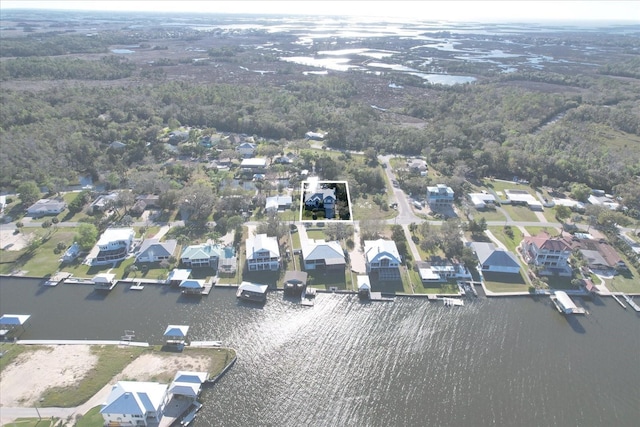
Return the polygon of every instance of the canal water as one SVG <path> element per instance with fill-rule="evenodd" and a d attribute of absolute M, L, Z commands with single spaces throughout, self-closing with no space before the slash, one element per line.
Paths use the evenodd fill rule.
<path fill-rule="evenodd" d="M 281 293 L 270 293 L 267 304 L 261 308 L 237 302 L 234 289 L 214 288 L 209 296 L 198 299 L 188 298 L 165 286 L 147 285 L 143 291 L 131 291 L 121 284 L 108 294 L 97 294 L 87 285 L 60 285 L 52 289 L 39 286 L 39 280 L 1 278 L 0 283 L 0 313 L 32 314 L 31 324 L 21 339 L 119 339 L 126 329 L 136 330 L 135 340 L 160 343 L 167 324 L 189 324 L 191 340 L 219 340 L 238 351 L 238 362 L 218 383 L 202 392 L 204 405 L 193 426 L 602 426 L 637 426 L 640 419 L 640 317 L 630 309 L 624 310 L 609 297 L 582 302 L 591 314 L 579 317 L 566 317 L 558 313 L 547 298 L 520 297 L 467 300 L 465 307 L 446 307 L 426 299 L 401 297 L 392 302 L 361 303 L 355 295 L 319 294 L 313 307 L 303 307 L 284 299 Z"/>

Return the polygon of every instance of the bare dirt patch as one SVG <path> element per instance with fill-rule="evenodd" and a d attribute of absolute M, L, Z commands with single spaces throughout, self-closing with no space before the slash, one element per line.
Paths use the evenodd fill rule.
<path fill-rule="evenodd" d="M 40 350 L 24 352 L 11 365 L 4 369 L 0 376 L 0 406 L 32 406 L 46 389 L 58 386 L 62 387 L 74 384 L 86 375 L 96 364 L 98 360 L 97 356 L 91 353 L 90 345 L 62 345 L 58 346 L 48 346 Z"/>
<path fill-rule="evenodd" d="M 14 234 L 14 231 L 10 230 L 0 230 L 0 249 L 4 250 L 13 251 L 18 251 L 24 249 L 29 243 L 30 235 L 21 233 Z"/>

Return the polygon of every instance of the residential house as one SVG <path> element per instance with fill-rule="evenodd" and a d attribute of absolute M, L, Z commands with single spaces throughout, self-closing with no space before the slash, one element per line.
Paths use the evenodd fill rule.
<path fill-rule="evenodd" d="M 585 235 L 577 233 L 570 238 L 566 237 L 565 241 L 573 250 L 577 250 L 586 261 L 589 269 L 600 272 L 604 274 L 613 275 L 617 274 L 618 270 L 623 270 L 628 268 L 616 250 L 608 242 L 603 239 L 597 240 L 590 238 L 590 235 Z M 581 238 L 582 235 L 586 238 Z"/>
<path fill-rule="evenodd" d="M 38 218 L 44 216 L 52 215 L 56 215 L 64 211 L 67 206 L 66 202 L 61 199 L 40 199 L 32 205 L 27 209 L 27 214 L 34 218 Z"/>
<path fill-rule="evenodd" d="M 343 270 L 346 264 L 344 252 L 338 241 L 327 242 L 323 240 L 310 240 L 302 244 L 303 265 L 305 270 L 314 270 L 318 269 L 333 270 Z"/>
<path fill-rule="evenodd" d="M 601 190 L 593 190 L 593 194 L 589 195 L 588 202 L 594 205 L 604 206 L 611 210 L 616 210 L 620 207 L 620 203 L 617 202 L 612 195 L 606 194 Z"/>
<path fill-rule="evenodd" d="M 246 158 L 241 161 L 240 167 L 243 171 L 255 173 L 262 173 L 266 172 L 267 162 L 267 158 Z"/>
<path fill-rule="evenodd" d="M 253 143 L 247 142 L 243 142 L 236 146 L 235 151 L 240 155 L 245 158 L 250 158 L 254 156 L 256 152 L 257 148 L 257 145 Z"/>
<path fill-rule="evenodd" d="M 189 132 L 185 131 L 176 130 L 169 133 L 169 143 L 173 145 L 177 145 L 180 143 L 188 141 L 189 137 Z"/>
<path fill-rule="evenodd" d="M 118 199 L 118 192 L 113 192 L 106 195 L 100 195 L 91 203 L 90 207 L 91 211 L 95 214 L 96 213 L 103 212 L 115 206 Z"/>
<path fill-rule="evenodd" d="M 507 202 L 513 205 L 527 206 L 530 209 L 534 211 L 543 211 L 544 208 L 542 203 L 535 197 L 525 190 L 511 189 L 505 189 L 504 192 L 507 198 Z"/>
<path fill-rule="evenodd" d="M 154 208 L 159 208 L 160 206 L 159 202 L 160 198 L 160 196 L 158 195 L 150 194 L 146 194 L 144 195 L 140 195 L 135 198 L 136 202 L 140 201 L 144 202 L 145 206 L 145 209 Z"/>
<path fill-rule="evenodd" d="M 465 279 L 469 279 L 472 277 L 470 273 L 463 264 L 450 260 L 435 256 L 432 256 L 429 261 L 418 263 L 418 270 L 422 283 L 433 283 L 444 282 L 450 280 Z"/>
<path fill-rule="evenodd" d="M 305 138 L 310 140 L 323 141 L 326 135 L 325 133 L 315 132 L 310 131 L 305 133 Z"/>
<path fill-rule="evenodd" d="M 444 184 L 439 184 L 436 186 L 431 186 L 427 187 L 427 202 L 431 208 L 436 208 L 449 207 L 453 205 L 454 199 L 454 191 L 449 187 Z"/>
<path fill-rule="evenodd" d="M 391 240 L 377 239 L 379 240 L 372 240 L 364 241 L 364 249 L 366 265 L 366 274 L 376 273 L 379 280 L 400 280 L 400 272 L 401 258 L 397 249 L 395 242 Z"/>
<path fill-rule="evenodd" d="M 64 262 L 71 262 L 76 259 L 79 255 L 81 251 L 81 249 L 80 245 L 76 242 L 74 242 L 65 252 L 62 257 L 61 261 Z"/>
<path fill-rule="evenodd" d="M 501 248 L 496 248 L 492 243 L 482 242 L 471 242 L 469 245 L 475 253 L 479 261 L 479 267 L 482 272 L 510 273 L 517 274 L 520 270 L 520 266 L 516 257 L 515 254 Z"/>
<path fill-rule="evenodd" d="M 539 274 L 546 275 L 556 274 L 562 276 L 570 277 L 573 273 L 568 261 L 572 253 L 571 247 L 561 238 L 551 238 L 548 233 L 542 233 L 535 236 L 526 236 L 522 241 L 519 248 L 524 260 L 529 264 L 540 268 Z"/>
<path fill-rule="evenodd" d="M 426 161 L 421 159 L 412 159 L 407 161 L 407 167 L 412 173 L 419 174 L 424 177 L 427 174 L 428 168 Z"/>
<path fill-rule="evenodd" d="M 96 245 L 98 247 L 99 251 L 96 257 L 93 261 L 93 264 L 103 264 L 112 263 L 124 260 L 130 252 L 134 240 L 135 232 L 132 228 L 113 228 L 105 230 Z"/>
<path fill-rule="evenodd" d="M 132 426 L 138 426 L 157 425 L 162 417 L 166 405 L 169 399 L 169 394 L 167 393 L 168 385 L 154 382 L 119 381 L 112 389 L 100 411 L 103 417 L 105 425 Z"/>
<path fill-rule="evenodd" d="M 183 265 L 190 267 L 210 267 L 214 269 L 219 269 L 222 264 L 227 265 L 235 262 L 235 250 L 231 247 L 214 244 L 208 241 L 208 243 L 189 246 L 183 249 L 180 260 Z"/>
<path fill-rule="evenodd" d="M 305 192 L 305 208 L 309 210 L 316 209 L 323 209 L 325 218 L 328 219 L 333 219 L 335 215 L 335 207 L 336 199 L 335 188 L 318 188 Z"/>
<path fill-rule="evenodd" d="M 265 207 L 265 211 L 270 212 L 274 212 L 287 210 L 291 208 L 292 202 L 292 196 L 282 196 L 278 195 L 280 196 L 268 197 L 266 198 Z"/>
<path fill-rule="evenodd" d="M 151 238 L 146 240 L 141 244 L 136 257 L 136 262 L 159 262 L 170 259 L 174 255 L 177 245 L 177 241 L 172 239 L 164 242 L 160 242 L 159 239 Z"/>
<path fill-rule="evenodd" d="M 246 258 L 249 271 L 257 271 L 268 270 L 275 271 L 280 268 L 280 252 L 278 242 L 276 237 L 269 237 L 265 234 L 259 234 L 246 240 Z"/>
<path fill-rule="evenodd" d="M 494 206 L 496 202 L 496 199 L 494 195 L 484 191 L 480 193 L 469 193 L 467 196 L 471 203 L 475 209 L 484 209 L 490 206 Z"/>
<path fill-rule="evenodd" d="M 126 144 L 120 141 L 114 141 L 108 145 L 112 149 L 116 150 L 120 150 L 126 148 Z"/>

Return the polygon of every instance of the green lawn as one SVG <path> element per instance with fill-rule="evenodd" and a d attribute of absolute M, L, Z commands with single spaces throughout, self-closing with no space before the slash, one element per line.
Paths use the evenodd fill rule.
<path fill-rule="evenodd" d="M 552 236 L 558 235 L 559 233 L 559 229 L 552 227 L 530 226 L 525 228 L 527 231 L 531 236 L 535 236 L 541 234 L 542 232 L 546 232 L 550 234 Z"/>
<path fill-rule="evenodd" d="M 495 210 L 490 209 L 488 210 L 483 210 L 479 211 L 474 208 L 470 208 L 469 212 L 472 216 L 474 220 L 478 221 L 480 218 L 484 217 L 486 221 L 505 221 L 506 219 L 502 212 Z"/>
<path fill-rule="evenodd" d="M 7 261 L 13 258 L 15 262 L 11 264 L 2 264 L 1 272 L 8 273 L 14 270 L 24 270 L 28 276 L 43 277 L 55 273 L 58 269 L 60 265 L 60 259 L 63 253 L 55 254 L 54 250 L 59 242 L 64 242 L 68 248 L 73 242 L 75 233 L 64 229 L 51 230 L 33 229 L 28 231 L 38 236 L 49 236 L 47 240 L 39 247 L 30 254 L 27 250 L 17 251 L 13 253 L 2 251 L 2 259 L 5 260 L 5 252 L 7 255 Z"/>
<path fill-rule="evenodd" d="M 502 204 L 501 206 L 509 215 L 513 221 L 539 222 L 539 220 L 535 213 L 527 207 L 521 206 L 514 206 Z"/>
<path fill-rule="evenodd" d="M 612 291 L 630 293 L 640 293 L 640 276 L 636 270 L 628 263 L 627 264 L 631 270 L 627 271 L 622 271 L 613 278 L 609 280 L 605 280 L 605 286 Z"/>
<path fill-rule="evenodd" d="M 516 227 L 511 227 L 515 238 L 511 239 L 505 232 L 504 227 L 500 226 L 492 226 L 487 228 L 492 234 L 506 246 L 508 250 L 515 253 L 516 252 L 516 248 L 522 240 L 523 236 L 521 231 Z"/>
<path fill-rule="evenodd" d="M 291 242 L 294 250 L 299 249 L 301 249 L 301 244 L 299 232 L 295 231 L 297 232 L 292 232 L 290 233 L 291 237 Z"/>
<path fill-rule="evenodd" d="M 424 284 L 422 283 L 418 272 L 412 271 L 413 275 L 412 280 L 416 294 L 455 294 L 459 292 L 459 289 L 455 281 L 444 282 L 440 283 L 436 283 Z"/>
<path fill-rule="evenodd" d="M 528 286 L 522 274 L 497 273 L 489 272 L 483 272 L 486 288 L 493 292 L 528 292 L 529 290 Z"/>
<path fill-rule="evenodd" d="M 328 290 L 333 287 L 337 288 L 339 290 L 352 290 L 352 280 L 350 272 L 345 270 L 335 271 L 308 270 L 308 283 L 311 287 Z"/>
<path fill-rule="evenodd" d="M 307 235 L 309 239 L 319 240 L 324 240 L 327 238 L 325 233 L 324 230 L 318 229 L 308 229 L 307 231 Z"/>
<path fill-rule="evenodd" d="M 104 419 L 100 412 L 102 405 L 98 405 L 90 410 L 85 414 L 83 416 L 79 417 L 74 427 L 102 427 L 104 424 Z"/>
<path fill-rule="evenodd" d="M 4 426 L 9 427 L 51 427 L 56 426 L 60 419 L 58 418 L 46 418 L 42 419 L 34 418 L 19 418 L 9 424 L 5 424 Z M 101 424 L 92 424 L 92 426 L 100 426 L 104 424 L 104 418 L 100 415 Z"/>

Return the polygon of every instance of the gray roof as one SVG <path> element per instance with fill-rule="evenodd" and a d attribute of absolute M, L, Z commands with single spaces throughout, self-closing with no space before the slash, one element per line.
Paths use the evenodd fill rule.
<path fill-rule="evenodd" d="M 480 242 L 472 242 L 471 246 L 477 256 L 480 263 L 484 265 L 489 265 L 509 267 L 519 267 L 519 264 L 514 254 L 501 248 L 497 248 L 492 243 Z"/>
<path fill-rule="evenodd" d="M 143 242 L 138 253 L 137 258 L 139 258 L 147 255 L 155 257 L 162 256 L 173 256 L 177 245 L 177 240 L 168 240 L 164 242 L 159 242 L 159 239 L 152 238 L 154 239 L 148 239 Z"/>
<path fill-rule="evenodd" d="M 344 264 L 345 259 L 343 250 L 338 241 L 325 242 L 324 240 L 315 240 L 317 241 L 310 240 L 307 244 L 303 245 L 302 250 L 304 261 L 324 259 L 326 262 L 333 259 L 341 260 Z"/>
<path fill-rule="evenodd" d="M 285 272 L 284 281 L 286 283 L 297 283 L 306 284 L 308 275 L 306 272 L 298 271 L 291 271 L 293 270 Z"/>

